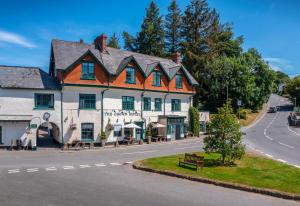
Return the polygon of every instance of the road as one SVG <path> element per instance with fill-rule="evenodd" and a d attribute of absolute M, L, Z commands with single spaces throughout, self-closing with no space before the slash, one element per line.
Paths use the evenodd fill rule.
<path fill-rule="evenodd" d="M 289 127 L 287 119 L 289 114 L 293 108 L 293 104 L 287 99 L 277 95 L 272 94 L 269 101 L 269 106 L 279 106 L 280 110 L 276 113 L 265 113 L 262 118 L 255 122 L 254 125 L 247 128 L 243 130 L 246 134 L 245 141 L 249 148 L 268 157 L 275 159 L 279 161 L 293 165 L 300 168 L 300 136 L 299 129 L 295 128 Z"/>
<path fill-rule="evenodd" d="M 202 146 L 201 139 L 190 139 L 175 142 L 133 146 L 116 148 L 110 148 L 91 151 L 86 151 L 60 152 L 56 150 L 48 151 L 26 152 L 22 151 L 18 152 L 12 152 L 0 151 L 0 200 L 1 206 L 12 205 L 48 206 L 89 205 L 102 205 L 125 206 L 134 205 L 138 206 L 142 205 L 151 206 L 156 205 L 161 206 L 168 205 L 183 205 L 187 206 L 192 205 L 203 205 L 207 206 L 224 205 L 263 206 L 267 205 L 280 206 L 287 206 L 300 205 L 297 202 L 241 191 L 164 176 L 140 171 L 132 169 L 131 163 L 136 160 L 143 159 L 149 157 L 195 151 L 200 150 Z"/>

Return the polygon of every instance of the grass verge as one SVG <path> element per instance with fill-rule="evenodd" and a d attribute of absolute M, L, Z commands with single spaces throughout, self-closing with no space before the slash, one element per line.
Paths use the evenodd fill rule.
<path fill-rule="evenodd" d="M 218 154 L 204 154 L 205 160 L 205 165 L 203 169 L 197 171 L 192 167 L 187 166 L 179 167 L 178 162 L 179 157 L 183 157 L 183 153 L 182 155 L 177 155 L 162 157 L 146 159 L 139 162 L 144 167 L 161 171 L 168 171 L 183 175 L 194 177 L 198 177 L 210 179 L 225 182 L 243 185 L 252 187 L 275 190 L 281 192 L 299 195 L 300 193 L 300 169 L 276 161 L 252 154 L 247 154 L 240 160 L 236 162 L 236 165 L 228 167 L 224 166 L 215 166 L 220 157 Z M 204 155 L 200 151 L 198 154 Z"/>
<path fill-rule="evenodd" d="M 264 104 L 262 109 L 257 112 L 253 112 L 249 114 L 247 114 L 247 119 L 239 119 L 240 125 L 246 127 L 244 126 L 248 126 L 250 125 L 255 121 L 265 112 L 266 112 L 268 105 L 266 104 Z"/>

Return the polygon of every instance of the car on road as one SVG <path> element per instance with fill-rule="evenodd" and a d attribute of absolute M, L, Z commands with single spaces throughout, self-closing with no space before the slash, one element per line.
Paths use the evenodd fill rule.
<path fill-rule="evenodd" d="M 273 106 L 271 106 L 268 111 L 268 113 L 276 113 L 277 111 L 277 107 Z"/>

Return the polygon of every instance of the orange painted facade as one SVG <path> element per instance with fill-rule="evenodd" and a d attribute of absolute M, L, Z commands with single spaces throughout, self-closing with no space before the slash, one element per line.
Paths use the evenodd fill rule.
<path fill-rule="evenodd" d="M 91 85 L 108 86 L 123 88 L 127 88 L 143 90 L 143 89 L 148 90 L 160 91 L 167 92 L 194 93 L 194 88 L 188 81 L 185 75 L 179 69 L 178 73 L 182 74 L 183 78 L 182 79 L 182 88 L 177 90 L 176 86 L 176 80 L 175 75 L 172 80 L 169 81 L 166 75 L 158 65 L 149 75 L 146 79 L 143 74 L 134 62 L 130 62 L 127 66 L 133 67 L 135 70 L 135 84 L 126 83 L 126 69 L 124 68 L 118 75 L 114 75 L 109 78 L 108 72 L 104 69 L 102 65 L 98 64 L 91 56 L 88 55 L 82 59 L 82 61 L 76 64 L 66 72 L 64 73 L 63 78 L 64 83 L 69 84 Z M 82 64 L 80 63 L 83 61 L 89 61 L 94 62 L 95 79 L 89 80 L 81 79 Z M 153 71 L 161 71 L 161 86 L 153 86 Z"/>
<path fill-rule="evenodd" d="M 100 64 L 96 63 L 94 65 L 95 79 L 93 80 L 87 80 L 81 79 L 81 77 L 82 65 L 80 61 L 79 63 L 73 66 L 73 68 L 70 68 L 64 75 L 64 83 L 75 84 L 80 84 L 99 85 L 108 85 L 108 74 L 105 70 Z M 81 61 L 89 61 L 94 62 L 93 58 L 89 56 L 87 56 Z"/>
<path fill-rule="evenodd" d="M 135 64 L 131 62 L 131 63 L 128 64 L 128 66 L 134 68 L 135 70 L 135 84 L 126 83 L 126 70 L 125 68 L 121 71 L 119 75 L 115 76 L 112 76 L 110 80 L 110 86 L 126 88 L 128 88 L 143 89 L 144 87 L 143 85 L 144 77 L 142 73 Z"/>
<path fill-rule="evenodd" d="M 168 78 L 159 66 L 157 66 L 150 74 L 146 79 L 145 82 L 145 89 L 151 90 L 164 91 L 168 91 L 168 89 L 169 83 Z M 160 71 L 161 75 L 161 86 L 153 86 L 153 71 Z"/>
<path fill-rule="evenodd" d="M 176 75 L 170 80 L 169 85 L 169 91 L 172 92 L 180 92 L 189 93 L 194 91 L 194 89 L 190 83 L 189 84 L 188 80 L 181 70 L 180 69 L 177 73 L 177 74 L 181 74 L 182 76 L 182 88 L 176 88 Z"/>

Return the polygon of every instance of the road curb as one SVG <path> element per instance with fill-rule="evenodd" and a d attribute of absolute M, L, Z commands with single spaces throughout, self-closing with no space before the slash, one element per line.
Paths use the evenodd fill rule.
<path fill-rule="evenodd" d="M 213 184 L 214 185 L 223 187 L 233 189 L 250 192 L 281 198 L 291 200 L 300 201 L 300 195 L 296 195 L 288 193 L 281 192 L 274 190 L 268 189 L 264 189 L 237 184 L 224 182 L 210 179 L 198 177 L 193 177 L 184 175 L 169 171 L 157 170 L 146 167 L 141 165 L 142 164 L 138 161 L 133 163 L 133 168 L 138 170 L 155 173 L 168 176 L 175 177 L 188 180 L 193 181 L 209 184 Z"/>

